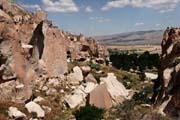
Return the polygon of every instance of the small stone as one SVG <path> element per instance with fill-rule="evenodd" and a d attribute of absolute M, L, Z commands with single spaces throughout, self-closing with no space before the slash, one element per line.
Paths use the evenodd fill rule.
<path fill-rule="evenodd" d="M 42 91 L 47 91 L 48 89 L 48 87 L 47 86 L 43 86 L 42 89 Z"/>
<path fill-rule="evenodd" d="M 64 90 L 62 89 L 59 91 L 62 93 L 64 93 Z"/>
<path fill-rule="evenodd" d="M 59 85 L 60 84 L 58 80 L 59 79 L 54 79 L 56 78 L 52 79 L 49 79 L 47 84 L 49 85 L 53 85 L 55 87 Z"/>
<path fill-rule="evenodd" d="M 87 95 L 83 92 L 81 87 L 79 88 L 78 88 L 74 91 L 72 95 L 66 95 L 65 97 L 65 101 L 69 106 L 70 108 L 74 108 L 83 102 L 83 101 Z"/>
<path fill-rule="evenodd" d="M 20 84 L 16 86 L 16 89 L 20 89 L 24 88 L 24 84 Z"/>
<path fill-rule="evenodd" d="M 45 100 L 45 99 L 39 96 L 32 101 L 36 102 L 40 102 Z"/>
<path fill-rule="evenodd" d="M 55 95 L 57 92 L 57 90 L 53 88 L 51 88 L 46 91 L 46 95 Z"/>
<path fill-rule="evenodd" d="M 83 72 L 90 72 L 91 71 L 91 67 L 89 66 L 82 66 L 81 68 Z"/>
<path fill-rule="evenodd" d="M 9 107 L 8 115 L 12 118 L 18 119 L 23 118 L 27 117 L 26 116 L 25 114 L 20 111 L 15 107 Z"/>

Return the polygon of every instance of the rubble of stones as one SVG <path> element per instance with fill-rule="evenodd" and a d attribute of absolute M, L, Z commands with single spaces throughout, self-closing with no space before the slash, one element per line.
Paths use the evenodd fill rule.
<path fill-rule="evenodd" d="M 30 13 L 10 0 L 0 0 L 0 101 L 10 101 L 16 103 L 25 103 L 24 108 L 31 114 L 36 113 L 37 120 L 43 118 L 52 111 L 51 106 L 46 106 L 40 103 L 46 100 L 50 96 L 56 96 L 60 94 L 63 96 L 60 101 L 64 104 L 63 109 L 75 108 L 86 104 L 87 103 L 98 107 L 107 109 L 128 99 L 131 99 L 130 90 L 127 90 L 117 79 L 113 73 L 107 73 L 107 77 L 101 77 L 99 83 L 97 80 L 91 73 L 92 69 L 88 64 L 83 66 L 75 66 L 68 72 L 68 64 L 76 61 L 80 61 L 86 63 L 91 62 L 95 64 L 105 65 L 106 60 L 108 60 L 108 52 L 106 47 L 99 45 L 96 41 L 91 38 L 87 38 L 82 35 L 74 35 L 70 33 L 61 31 L 49 21 L 46 19 L 47 15 L 45 11 L 39 10 L 35 13 Z M 8 111 L 9 117 L 13 119 L 21 119 L 19 118 L 27 119 L 27 115 L 18 109 L 17 107 L 11 106 Z M 40 96 L 33 98 L 34 92 L 39 93 Z M 101 74 L 101 71 L 96 70 L 97 73 Z M 42 92 L 46 97 L 41 97 Z M 35 118 L 30 118 L 30 120 L 35 120 Z"/>

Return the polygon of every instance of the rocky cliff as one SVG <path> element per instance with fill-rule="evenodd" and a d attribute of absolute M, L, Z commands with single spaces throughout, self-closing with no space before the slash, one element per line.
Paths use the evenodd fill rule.
<path fill-rule="evenodd" d="M 41 10 L 37 10 L 36 13 L 31 13 L 27 11 L 10 0 L 0 0 L 0 56 L 1 61 L 0 66 L 1 66 L 0 75 L 0 86 L 1 90 L 0 95 L 0 100 L 4 100 L 8 99 L 21 102 L 25 101 L 30 98 L 32 94 L 32 90 L 33 80 L 43 75 L 50 77 L 57 77 L 63 74 L 68 72 L 67 63 L 67 58 L 79 60 L 86 59 L 92 57 L 98 57 L 103 58 L 109 55 L 107 51 L 103 46 L 100 46 L 93 40 L 85 38 L 83 35 L 78 36 L 63 32 L 46 19 L 47 13 Z"/>
<path fill-rule="evenodd" d="M 160 70 L 159 68 L 158 78 L 155 82 L 154 89 L 153 101 L 154 101 L 156 106 L 160 106 L 159 108 L 159 112 L 161 112 L 163 114 L 167 113 L 168 114 L 179 117 L 179 110 L 180 105 L 179 100 L 179 90 L 180 86 L 179 81 L 180 63 L 179 65 L 180 47 L 180 29 L 178 28 L 167 28 L 165 32 L 164 33 L 163 39 L 161 44 L 162 50 L 161 59 Z"/>

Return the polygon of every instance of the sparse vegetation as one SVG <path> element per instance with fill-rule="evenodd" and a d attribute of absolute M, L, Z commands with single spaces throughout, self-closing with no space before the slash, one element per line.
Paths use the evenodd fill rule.
<path fill-rule="evenodd" d="M 88 64 L 91 68 L 92 69 L 94 69 L 98 71 L 101 70 L 101 66 L 97 63 L 93 63 L 91 60 Z"/>
<path fill-rule="evenodd" d="M 101 120 L 103 117 L 103 113 L 104 115 L 105 110 L 100 108 L 95 107 L 95 106 L 88 105 L 84 107 L 80 107 L 80 109 L 75 111 L 74 114 L 76 118 L 76 120 Z"/>

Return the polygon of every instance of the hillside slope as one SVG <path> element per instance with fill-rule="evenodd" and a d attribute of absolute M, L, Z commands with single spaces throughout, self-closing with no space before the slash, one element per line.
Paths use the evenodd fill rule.
<path fill-rule="evenodd" d="M 164 30 L 150 30 L 148 31 L 141 31 L 125 33 L 110 35 L 102 36 L 98 36 L 94 37 L 100 44 L 113 45 L 160 45 L 162 39 L 163 31 Z"/>

